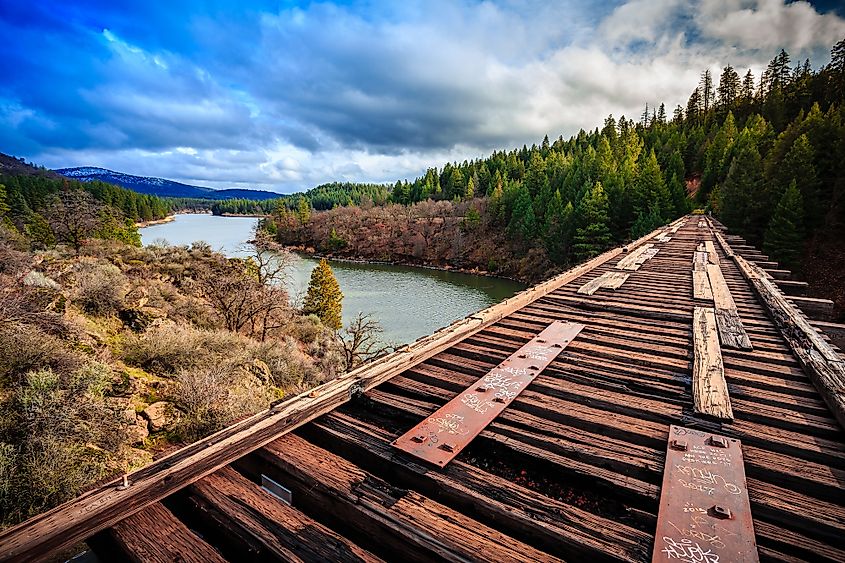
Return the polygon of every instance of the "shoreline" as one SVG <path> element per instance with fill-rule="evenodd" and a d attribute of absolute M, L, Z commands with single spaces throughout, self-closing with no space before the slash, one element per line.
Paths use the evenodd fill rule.
<path fill-rule="evenodd" d="M 161 219 L 146 221 L 136 222 L 135 227 L 139 229 L 155 225 L 163 224 L 175 221 L 175 214 L 173 214 Z"/>
<path fill-rule="evenodd" d="M 372 260 L 366 259 L 346 257 L 339 257 L 328 254 L 323 254 L 316 252 L 313 248 L 300 246 L 283 246 L 283 249 L 289 252 L 300 254 L 313 259 L 325 259 L 336 262 L 356 264 L 364 264 L 394 266 L 402 266 L 432 270 L 465 274 L 470 275 L 501 279 L 522 284 L 529 287 L 539 282 L 532 282 L 509 276 L 492 273 L 486 270 L 478 269 L 472 269 L 450 266 L 449 265 L 443 266 L 399 260 L 389 261 Z M 252 244 L 256 241 L 248 241 Z"/>

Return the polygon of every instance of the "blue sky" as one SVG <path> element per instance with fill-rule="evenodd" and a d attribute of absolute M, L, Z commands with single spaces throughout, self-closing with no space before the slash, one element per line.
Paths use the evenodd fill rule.
<path fill-rule="evenodd" d="M 291 192 L 331 180 L 378 181 L 412 178 L 429 166 L 485 155 L 495 149 L 509 148 L 596 127 L 608 114 L 638 116 L 645 104 L 683 105 L 704 68 L 719 72 L 726 63 L 758 73 L 781 47 L 796 60 L 810 57 L 815 68 L 829 61 L 829 48 L 845 36 L 842 7 L 834 2 L 807 3 L 778 0 L 635 0 L 615 4 L 580 1 L 431 1 L 318 3 L 221 1 L 55 2 L 0 0 L 0 58 L 0 150 L 51 167 L 91 165 L 214 187 L 249 187 Z"/>

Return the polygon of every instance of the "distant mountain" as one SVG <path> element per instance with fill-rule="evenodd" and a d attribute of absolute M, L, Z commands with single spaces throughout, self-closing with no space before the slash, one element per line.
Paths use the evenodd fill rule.
<path fill-rule="evenodd" d="M 160 178 L 131 175 L 96 167 L 74 167 L 54 170 L 60 175 L 82 181 L 92 181 L 96 180 L 124 187 L 140 193 L 168 197 L 202 198 L 219 200 L 237 198 L 256 200 L 264 200 L 281 197 L 282 194 L 267 191 L 243 189 L 232 189 L 216 190 L 211 188 L 189 185 L 174 181 Z"/>

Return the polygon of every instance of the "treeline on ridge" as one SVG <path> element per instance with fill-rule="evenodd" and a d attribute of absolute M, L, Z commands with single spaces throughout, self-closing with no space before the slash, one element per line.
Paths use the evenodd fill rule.
<path fill-rule="evenodd" d="M 0 219 L 4 219 L 37 246 L 45 247 L 57 242 L 65 242 L 76 246 L 88 237 L 118 240 L 133 244 L 140 244 L 140 239 L 134 223 L 165 218 L 173 209 L 170 202 L 153 195 L 140 194 L 127 189 L 99 181 L 85 182 L 53 177 L 45 173 L 0 175 Z"/>
<path fill-rule="evenodd" d="M 824 241 L 841 229 L 843 214 L 841 202 L 845 149 L 842 98 L 845 87 L 845 39 L 834 46 L 830 64 L 813 71 L 808 60 L 793 66 L 785 50 L 773 58 L 758 81 L 750 70 L 742 75 L 730 65 L 724 68 L 716 83 L 707 70 L 685 106 L 668 111 L 663 104 L 645 110 L 638 120 L 608 117 L 600 129 L 550 141 L 547 136 L 540 144 L 509 151 L 498 151 L 486 158 L 432 168 L 416 180 L 395 182 L 387 202 L 408 207 L 403 225 L 394 225 L 393 244 L 371 245 L 357 241 L 370 213 L 373 222 L 384 221 L 383 213 L 368 204 L 364 214 L 335 209 L 326 215 L 288 205 L 277 207 L 264 226 L 284 244 L 311 246 L 321 251 L 342 255 L 378 246 L 379 259 L 409 260 L 409 242 L 425 227 L 424 214 L 414 214 L 420 203 L 429 200 L 451 203 L 452 208 L 439 207 L 437 212 L 452 229 L 440 234 L 440 247 L 448 249 L 443 261 L 457 266 L 490 269 L 473 255 L 465 240 L 475 232 L 480 240 L 504 234 L 508 248 L 495 255 L 498 272 L 534 280 L 548 274 L 548 267 L 562 266 L 590 257 L 626 239 L 635 238 L 694 208 L 705 208 L 717 214 L 733 231 L 741 234 L 790 267 L 797 268 L 808 241 Z M 503 268 L 504 254 L 526 257 L 533 252 L 531 273 L 514 261 Z M 459 220 L 445 220 L 459 212 Z"/>

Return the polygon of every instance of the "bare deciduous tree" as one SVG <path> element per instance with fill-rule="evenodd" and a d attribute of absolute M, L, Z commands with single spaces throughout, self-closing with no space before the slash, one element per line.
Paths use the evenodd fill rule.
<path fill-rule="evenodd" d="M 344 353 L 345 370 L 349 371 L 363 363 L 376 358 L 395 349 L 394 345 L 383 342 L 380 337 L 383 332 L 381 325 L 369 315 L 360 313 L 337 335 Z"/>
<path fill-rule="evenodd" d="M 88 191 L 77 189 L 69 189 L 57 194 L 48 205 L 45 211 L 47 221 L 57 240 L 72 245 L 76 251 L 80 249 L 84 241 L 92 236 L 101 224 L 101 206 Z"/>

